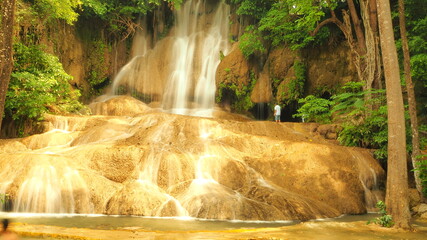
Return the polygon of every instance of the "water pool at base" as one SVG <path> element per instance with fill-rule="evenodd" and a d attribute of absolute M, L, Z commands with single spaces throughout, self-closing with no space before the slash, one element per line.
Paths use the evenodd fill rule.
<path fill-rule="evenodd" d="M 133 216 L 117 216 L 95 215 L 56 215 L 34 214 L 15 214 L 1 215 L 0 213 L 0 218 L 9 218 L 13 222 L 35 225 L 44 225 L 71 228 L 83 228 L 109 230 L 124 229 L 142 229 L 152 231 L 212 231 L 236 229 L 249 228 L 278 227 L 293 225 L 301 221 L 279 221 L 275 222 L 257 221 L 227 221 L 211 220 L 187 218 L 160 218 Z"/>
<path fill-rule="evenodd" d="M 330 219 L 318 219 L 305 222 L 297 221 L 260 222 L 254 221 L 225 221 L 194 219 L 154 218 L 131 216 L 82 215 L 51 215 L 29 214 L 0 214 L 0 218 L 8 218 L 14 223 L 31 226 L 35 225 L 59 227 L 56 233 L 61 233 L 61 228 L 74 229 L 86 229 L 93 232 L 104 232 L 100 239 L 112 239 L 108 234 L 120 230 L 129 232 L 140 231 L 140 237 L 121 238 L 124 239 L 221 239 L 255 239 L 291 239 L 325 239 L 336 240 L 345 238 L 363 240 L 380 239 L 427 239 L 427 222 L 413 222 L 420 231 L 416 233 L 408 232 L 409 233 L 393 232 L 388 229 L 371 229 L 364 223 L 378 216 L 377 214 L 355 215 L 348 215 Z M 35 235 L 22 235 L 21 240 L 36 240 L 41 239 L 54 240 L 63 238 L 48 237 L 32 237 Z M 143 234 L 151 235 L 143 237 Z"/>

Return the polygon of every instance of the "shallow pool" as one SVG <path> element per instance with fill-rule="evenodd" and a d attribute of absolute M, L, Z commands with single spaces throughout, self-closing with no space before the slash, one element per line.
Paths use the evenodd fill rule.
<path fill-rule="evenodd" d="M 256 235 L 261 239 L 327 239 L 336 240 L 345 238 L 350 239 L 427 239 L 427 222 L 416 222 L 415 224 L 422 227 L 422 231 L 417 233 L 395 233 L 367 227 L 366 222 L 378 216 L 377 214 L 355 215 L 348 215 L 330 219 L 318 219 L 302 223 L 298 221 L 279 221 L 275 222 L 249 221 L 221 221 L 185 218 L 152 218 L 132 216 L 81 215 L 57 215 L 35 214 L 0 214 L 0 218 L 8 218 L 13 222 L 22 223 L 26 226 L 43 225 L 32 232 L 36 232 L 50 228 L 55 228 L 52 233 L 61 233 L 66 228 L 75 232 L 79 229 L 87 234 L 93 234 L 100 239 L 119 239 L 110 237 L 111 234 L 125 233 L 121 239 L 224 239 L 252 239 Z M 36 237 L 22 237 L 23 240 L 40 240 Z M 60 238 L 43 237 L 43 239 L 55 240 Z M 135 232 L 135 236 L 131 235 Z"/>

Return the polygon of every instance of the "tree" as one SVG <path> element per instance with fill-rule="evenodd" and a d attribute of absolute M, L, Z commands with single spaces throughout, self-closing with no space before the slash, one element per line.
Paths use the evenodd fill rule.
<path fill-rule="evenodd" d="M 381 74 L 378 35 L 378 25 L 375 0 L 361 0 L 357 2 L 360 5 L 356 5 L 354 0 L 343 1 L 339 0 L 314 1 L 310 0 L 278 0 L 272 7 L 265 16 L 260 21 L 259 30 L 266 32 L 273 45 L 277 45 L 282 42 L 290 44 L 292 48 L 299 48 L 304 47 L 310 42 L 316 39 L 319 35 L 324 36 L 326 30 L 324 26 L 330 24 L 335 24 L 344 35 L 348 43 L 352 56 L 352 60 L 357 70 L 359 81 L 365 83 L 365 90 L 369 90 L 373 87 L 378 88 L 382 88 L 381 83 Z M 369 99 L 369 93 L 366 98 Z"/>
<path fill-rule="evenodd" d="M 82 0 L 83 16 L 97 16 L 106 23 L 106 27 L 109 32 L 119 37 L 123 40 L 134 34 L 140 26 L 134 21 L 139 18 L 141 14 L 146 14 L 153 11 L 164 3 L 171 9 L 175 8 L 179 8 L 183 1 L 184 0 L 135 0 L 131 1 L 113 0 Z"/>
<path fill-rule="evenodd" d="M 358 12 L 353 0 L 347 0 L 348 10 L 342 10 L 343 21 L 342 21 L 337 18 L 334 8 L 330 8 L 331 17 L 320 22 L 312 34 L 316 34 L 320 28 L 329 23 L 334 23 L 344 34 L 346 38 L 352 54 L 353 63 L 356 67 L 359 81 L 365 82 L 365 90 L 369 90 L 373 87 L 378 88 L 382 88 L 381 80 L 380 57 L 379 53 L 378 28 L 376 0 L 363 0 L 359 1 L 360 5 L 360 13 Z M 367 94 L 365 97 L 366 102 L 370 102 L 371 95 Z M 356 37 L 352 36 L 355 32 Z"/>
<path fill-rule="evenodd" d="M 15 0 L 3 0 L 1 7 L 1 14 L 0 39 L 0 130 L 1 128 L 4 111 L 5 102 L 6 94 L 8 87 L 13 66 L 12 53 L 12 48 L 14 24 L 15 4 Z"/>
<path fill-rule="evenodd" d="M 412 152 L 411 156 L 413 167 L 416 168 L 418 160 L 417 157 L 421 155 L 419 138 L 418 123 L 416 103 L 414 87 L 411 74 L 410 58 L 409 47 L 407 36 L 405 15 L 405 11 L 404 0 L 399 0 L 399 22 L 401 39 L 402 43 L 403 57 L 404 73 L 408 98 L 409 112 L 411 124 L 412 140 Z M 419 171 L 414 171 L 414 175 L 417 189 L 421 197 L 423 197 L 422 189 L 422 185 Z"/>
<path fill-rule="evenodd" d="M 388 109 L 388 167 L 387 178 L 386 201 L 387 209 L 388 213 L 392 215 L 396 228 L 410 229 L 410 216 L 408 198 L 407 165 L 406 164 L 406 144 L 405 127 L 403 98 L 401 88 L 398 60 L 393 30 L 389 0 L 377 0 L 380 40 L 384 70 L 386 82 L 386 93 Z"/>

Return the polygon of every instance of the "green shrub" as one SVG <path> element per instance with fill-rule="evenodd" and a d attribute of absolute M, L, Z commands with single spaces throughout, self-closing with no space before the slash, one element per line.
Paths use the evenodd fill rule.
<path fill-rule="evenodd" d="M 362 117 L 362 121 L 366 113 L 367 109 L 365 105 L 364 96 L 368 93 L 363 91 L 363 83 L 359 82 L 348 82 L 341 88 L 340 93 L 332 96 L 331 99 L 334 101 L 334 105 L 332 109 L 332 113 L 335 114 L 334 120 L 338 120 L 342 119 L 346 120 L 350 120 L 353 122 L 358 122 Z"/>
<path fill-rule="evenodd" d="M 342 130 L 339 134 L 338 139 L 340 143 L 346 146 L 353 146 L 376 149 L 374 153 L 377 159 L 384 160 L 387 158 L 387 137 L 388 132 L 387 123 L 387 107 L 385 104 L 385 90 L 375 90 L 363 91 L 363 83 L 357 82 L 350 82 L 341 87 L 341 93 L 331 96 L 334 103 L 332 111 L 334 122 L 341 122 Z M 371 98 L 365 98 L 369 93 Z"/>
<path fill-rule="evenodd" d="M 380 226 L 389 228 L 393 226 L 394 224 L 392 217 L 392 216 L 387 214 L 386 210 L 386 206 L 384 202 L 383 201 L 379 201 L 378 203 L 377 201 L 376 207 L 380 210 L 379 213 L 381 216 L 372 220 L 368 221 L 367 224 L 374 223 L 380 225 Z"/>
<path fill-rule="evenodd" d="M 374 153 L 375 157 L 380 160 L 385 160 L 387 157 L 387 141 L 388 137 L 387 116 L 387 106 L 380 106 L 379 109 L 372 111 L 371 114 L 364 118 L 363 121 L 355 122 L 348 121 L 341 124 L 343 130 L 339 134 L 338 139 L 340 143 L 346 146 L 352 146 L 376 149 Z"/>
<path fill-rule="evenodd" d="M 291 80 L 288 85 L 288 101 L 296 101 L 300 99 L 303 96 L 304 92 L 304 88 L 306 80 L 306 67 L 304 63 L 298 60 L 297 59 L 294 63 L 293 68 L 294 66 L 295 76 L 296 78 Z"/>
<path fill-rule="evenodd" d="M 27 118 L 41 120 L 43 114 L 49 112 L 65 113 L 78 111 L 84 106 L 77 100 L 80 95 L 79 90 L 73 90 L 68 82 L 73 78 L 63 70 L 62 66 L 57 57 L 46 53 L 38 46 L 27 46 L 18 43 L 14 45 L 15 55 L 14 69 L 12 73 L 8 91 L 6 97 L 5 114 L 9 116 L 14 120 L 23 120 Z"/>
<path fill-rule="evenodd" d="M 239 45 L 239 47 L 245 57 L 245 58 L 249 58 L 252 55 L 256 53 L 264 53 L 266 50 L 262 42 L 262 38 L 260 32 L 252 25 L 251 25 L 246 28 L 245 32 L 241 37 Z"/>
<path fill-rule="evenodd" d="M 100 89 L 100 86 L 107 80 L 108 70 L 108 65 L 105 58 L 105 53 L 108 47 L 102 40 L 96 40 L 91 43 L 91 45 L 87 60 L 88 64 L 88 75 L 87 80 L 95 92 Z"/>
<path fill-rule="evenodd" d="M 331 112 L 330 108 L 333 103 L 332 101 L 325 99 L 316 97 L 312 95 L 310 95 L 305 98 L 299 100 L 298 103 L 303 104 L 297 111 L 298 113 L 293 115 L 293 117 L 298 117 L 302 118 L 306 122 L 312 122 L 323 123 L 323 124 L 331 122 Z"/>
<path fill-rule="evenodd" d="M 255 104 L 251 100 L 250 96 L 253 89 L 257 80 L 254 73 L 252 71 L 250 74 L 250 83 L 247 85 L 242 85 L 240 86 L 233 83 L 220 83 L 217 91 L 216 102 L 219 103 L 223 100 L 224 94 L 227 90 L 233 94 L 232 98 L 232 106 L 231 104 L 232 109 L 238 112 L 242 113 L 246 112 L 252 108 Z"/>

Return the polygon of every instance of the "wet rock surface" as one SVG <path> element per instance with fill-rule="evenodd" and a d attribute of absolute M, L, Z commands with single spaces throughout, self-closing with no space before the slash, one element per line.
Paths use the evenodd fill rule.
<path fill-rule="evenodd" d="M 187 216 L 212 219 L 271 220 L 288 220 L 336 217 L 342 214 L 361 214 L 374 205 L 377 199 L 381 199 L 381 191 L 377 188 L 384 182 L 384 172 L 368 150 L 338 146 L 313 131 L 310 124 L 239 121 L 232 115 L 228 120 L 225 112 L 222 119 L 175 115 L 155 111 L 141 102 L 129 101 L 128 97 L 119 97 L 113 101 L 102 102 L 104 112 L 114 114 L 109 108 L 117 109 L 121 98 L 125 101 L 123 112 L 132 113 L 132 116 L 125 116 L 47 117 L 51 130 L 45 133 L 24 138 L 0 141 L 0 165 L 0 193 L 8 193 L 13 200 L 15 211 L 99 213 L 152 216 Z M 138 113 L 129 109 L 140 109 Z"/>

